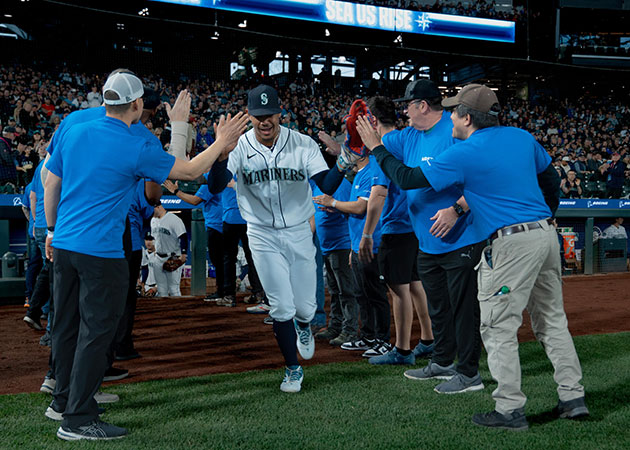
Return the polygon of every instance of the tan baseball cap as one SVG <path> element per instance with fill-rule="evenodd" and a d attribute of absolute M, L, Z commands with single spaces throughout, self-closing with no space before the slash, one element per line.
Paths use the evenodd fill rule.
<path fill-rule="evenodd" d="M 442 106 L 446 108 L 452 108 L 461 104 L 477 111 L 491 115 L 497 116 L 499 113 L 495 111 L 491 111 L 492 106 L 499 102 L 497 97 L 493 90 L 484 85 L 476 84 L 469 84 L 464 87 L 456 96 L 447 98 L 442 101 Z"/>

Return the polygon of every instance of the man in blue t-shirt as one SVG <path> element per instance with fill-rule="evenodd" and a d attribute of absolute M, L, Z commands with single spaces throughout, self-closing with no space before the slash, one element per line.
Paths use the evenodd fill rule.
<path fill-rule="evenodd" d="M 53 322 L 52 349 L 55 364 L 56 386 L 50 408 L 57 416 L 64 414 L 56 436 L 64 440 L 121 438 L 127 434 L 127 430 L 100 421 L 95 395 L 107 368 L 107 352 L 111 344 L 125 304 L 128 281 L 128 265 L 124 257 L 122 238 L 126 218 L 138 180 L 144 177 L 160 184 L 170 176 L 179 179 L 194 179 L 207 172 L 220 155 L 234 147 L 247 122 L 242 114 L 219 121 L 216 144 L 191 161 L 179 160 L 164 152 L 160 145 L 134 134 L 130 129 L 131 125 L 138 122 L 143 112 L 142 83 L 136 76 L 127 72 L 117 72 L 109 76 L 103 89 L 107 116 L 89 122 L 73 125 L 60 138 L 46 165 L 49 171 L 46 182 L 45 205 L 48 234 L 46 241 L 46 255 L 54 264 L 54 298 L 56 314 Z"/>
<path fill-rule="evenodd" d="M 168 180 L 163 184 L 170 192 L 189 204 L 196 205 L 203 203 L 203 213 L 205 225 L 207 233 L 207 245 L 209 257 L 211 262 L 215 268 L 216 290 L 215 292 L 206 296 L 206 300 L 218 300 L 224 297 L 224 267 L 223 230 L 222 215 L 223 209 L 222 205 L 221 194 L 211 194 L 208 189 L 207 184 L 203 184 L 194 195 L 180 191 L 178 187 L 178 183 Z"/>
<path fill-rule="evenodd" d="M 376 162 L 371 158 L 366 157 L 357 161 L 356 167 L 357 171 L 348 200 L 342 201 L 328 195 L 322 195 L 314 198 L 315 203 L 349 215 L 348 222 L 351 245 L 350 259 L 358 293 L 357 298 L 362 325 L 360 335 L 357 339 L 343 343 L 340 347 L 345 350 L 362 351 L 364 357 L 375 356 L 372 352 L 366 355 L 367 350 L 374 350 L 379 354 L 383 354 L 390 350 L 389 342 L 390 338 L 390 307 L 385 286 L 382 279 L 376 258 L 368 262 L 363 262 L 358 259 L 359 245 L 362 237 L 366 216 L 367 204 L 373 184 L 374 174 L 372 169 Z M 380 222 L 373 234 L 373 252 L 377 255 L 381 237 Z"/>
<path fill-rule="evenodd" d="M 387 151 L 369 129 L 369 123 L 363 121 L 359 126 L 370 140 L 369 145 L 384 171 L 404 188 L 434 188 L 437 192 L 456 185 L 462 189 L 473 218 L 472 227 L 491 242 L 480 257 L 478 298 L 481 311 L 481 335 L 488 354 L 488 366 L 498 385 L 493 394 L 496 408 L 492 412 L 474 415 L 472 421 L 479 426 L 520 430 L 529 428 L 524 411 L 526 398 L 522 391 L 517 332 L 522 322 L 522 311 L 528 308 L 535 336 L 540 340 L 553 366 L 559 401 L 556 411 L 561 418 L 578 418 L 590 414 L 585 404 L 580 363 L 567 325 L 562 296 L 559 244 L 552 217 L 559 203 L 559 179 L 546 152 L 528 132 L 519 129 L 499 126 L 498 118 L 500 107 L 495 93 L 486 86 L 472 84 L 463 88 L 457 96 L 443 100 L 443 106 L 453 108 L 453 136 L 463 140 L 432 160 L 423 162 L 413 169 L 405 166 Z M 520 170 L 505 172 L 506 164 Z"/>
<path fill-rule="evenodd" d="M 481 242 L 484 238 L 471 225 L 471 214 L 463 214 L 459 219 L 454 210 L 464 203 L 461 189 L 456 185 L 439 192 L 430 187 L 407 190 L 407 201 L 411 222 L 419 242 L 420 253 L 419 260 L 420 279 L 425 290 L 435 340 L 432 358 L 428 365 L 421 369 L 413 369 L 405 372 L 406 377 L 414 380 L 437 379 L 447 380 L 435 387 L 435 392 L 449 394 L 462 393 L 480 390 L 484 388 L 478 369 L 481 347 L 481 339 L 479 333 L 479 306 L 477 300 L 477 279 L 474 268 L 483 247 Z M 407 102 L 406 111 L 413 125 L 401 130 L 394 130 L 383 136 L 383 143 L 396 160 L 408 166 L 417 166 L 425 160 L 428 164 L 456 142 L 452 135 L 452 121 L 441 105 L 441 93 L 431 80 L 419 80 L 408 84 L 404 97 L 397 100 Z M 433 234 L 433 226 L 443 223 L 450 212 L 457 219 L 447 235 L 442 237 Z M 393 183 L 404 189 L 390 173 L 383 170 Z"/>
<path fill-rule="evenodd" d="M 339 211 L 330 209 L 316 204 L 314 219 L 326 270 L 326 278 L 330 295 L 330 316 L 327 328 L 316 334 L 315 338 L 328 341 L 332 346 L 339 346 L 344 343 L 356 340 L 358 333 L 358 318 L 359 314 L 356 283 L 352 270 L 348 263 L 351 250 L 351 244 L 347 216 Z M 339 201 L 348 201 L 352 186 L 345 178 L 332 196 Z M 314 198 L 324 194 L 315 183 L 311 182 Z"/>

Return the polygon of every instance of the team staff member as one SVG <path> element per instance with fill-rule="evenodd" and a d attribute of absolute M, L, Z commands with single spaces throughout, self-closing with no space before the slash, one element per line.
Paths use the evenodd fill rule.
<path fill-rule="evenodd" d="M 521 374 L 518 351 L 517 329 L 521 326 L 523 309 L 528 308 L 535 335 L 541 342 L 555 369 L 554 378 L 558 385 L 559 402 L 557 410 L 561 418 L 573 418 L 589 415 L 584 400 L 584 388 L 579 382 L 582 377 L 581 368 L 568 327 L 562 299 L 561 272 L 557 234 L 551 218 L 559 202 L 559 180 L 548 155 L 528 132 L 515 128 L 498 126 L 499 103 L 494 92 L 486 86 L 471 84 L 462 89 L 458 95 L 443 101 L 444 107 L 453 107 L 453 136 L 463 140 L 432 160 L 412 169 L 406 167 L 381 146 L 373 151 L 384 170 L 397 183 L 406 188 L 432 187 L 438 191 L 457 185 L 461 186 L 473 216 L 473 227 L 493 242 L 479 262 L 479 299 L 481 311 L 481 333 L 488 355 L 488 366 L 498 385 L 492 396 L 496 403 L 494 412 L 473 415 L 473 422 L 481 426 L 521 430 L 529 428 L 523 409 L 527 399 L 521 390 Z M 367 146 L 374 149 L 380 142 L 369 129 L 369 122 L 361 121 L 360 131 Z M 505 164 L 511 167 L 519 167 L 518 171 L 505 172 Z"/>
<path fill-rule="evenodd" d="M 350 164 L 341 157 L 337 168 L 329 170 L 317 144 L 310 138 L 280 125 L 280 109 L 277 91 L 269 86 L 261 85 L 248 92 L 248 113 L 254 127 L 240 138 L 239 142 L 227 161 L 214 166 L 209 179 L 210 192 L 220 192 L 237 175 L 237 195 L 239 208 L 243 217 L 247 222 L 247 233 L 252 254 L 262 285 L 269 300 L 274 332 L 286 365 L 285 375 L 280 387 L 285 392 L 300 392 L 304 372 L 298 362 L 296 349 L 307 360 L 313 356 L 315 344 L 309 325 L 316 312 L 316 252 L 309 220 L 315 213 L 308 179 L 313 179 L 324 192 L 332 193 L 336 190 Z"/>
<path fill-rule="evenodd" d="M 359 245 L 362 238 L 366 217 L 367 206 L 373 185 L 374 177 L 373 167 L 377 164 L 372 158 L 366 157 L 357 161 L 356 167 L 358 171 L 353 181 L 353 186 L 347 201 L 341 201 L 330 196 L 324 195 L 314 198 L 315 202 L 328 208 L 349 214 L 348 222 L 351 246 L 350 260 L 357 287 L 359 310 L 361 317 L 361 329 L 360 336 L 355 340 L 346 342 L 341 345 L 341 350 L 362 351 L 364 357 L 375 356 L 386 353 L 391 349 L 389 344 L 391 315 L 386 289 L 382 279 L 376 259 L 363 262 L 358 259 Z M 378 249 L 381 239 L 381 225 L 379 221 L 371 236 L 373 253 L 378 253 Z"/>
<path fill-rule="evenodd" d="M 412 369 L 405 372 L 406 377 L 414 380 L 443 379 L 448 380 L 435 387 L 435 392 L 453 394 L 481 390 L 483 385 L 478 369 L 481 347 L 481 340 L 479 332 L 479 308 L 477 300 L 477 283 L 474 267 L 484 245 L 479 244 L 484 238 L 469 225 L 471 218 L 469 213 L 458 220 L 445 238 L 438 238 L 431 233 L 437 218 L 440 223 L 442 214 L 435 213 L 444 209 L 453 210 L 450 206 L 462 201 L 462 191 L 456 186 L 439 192 L 431 188 L 416 189 L 407 191 L 407 200 L 411 222 L 419 242 L 420 253 L 419 262 L 420 277 L 427 296 L 427 302 L 435 340 L 432 358 L 428 365 L 421 369 Z M 408 102 L 406 111 L 413 125 L 402 130 L 391 131 L 383 137 L 383 142 L 396 158 L 410 166 L 418 165 L 423 161 L 431 161 L 455 142 L 452 136 L 452 121 L 441 105 L 441 95 L 435 83 L 429 80 L 420 80 L 409 83 L 404 98 L 397 100 Z M 386 175 L 397 185 L 396 180 L 385 170 Z M 457 365 L 452 364 L 457 355 Z"/>
<path fill-rule="evenodd" d="M 189 204 L 196 205 L 203 203 L 202 209 L 207 235 L 207 246 L 210 260 L 215 268 L 215 276 L 217 289 L 215 293 L 207 296 L 208 299 L 218 299 L 224 297 L 224 263 L 222 211 L 222 204 L 221 195 L 215 195 L 210 193 L 206 184 L 202 185 L 194 195 L 188 194 L 179 190 L 177 181 L 173 182 L 168 180 L 163 184 L 170 192 Z"/>
<path fill-rule="evenodd" d="M 188 238 L 185 226 L 182 220 L 176 215 L 168 211 L 160 204 L 154 208 L 154 215 L 151 221 L 151 234 L 155 239 L 156 257 L 152 262 L 154 270 L 154 274 L 158 290 L 158 296 L 181 296 L 180 286 L 182 269 L 181 266 L 173 271 L 166 271 L 163 267 L 165 262 L 171 258 L 179 258 L 184 264 L 187 258 Z"/>
<path fill-rule="evenodd" d="M 418 265 L 419 244 L 412 227 L 408 211 L 406 192 L 402 191 L 384 175 L 376 163 L 373 168 L 374 180 L 367 206 L 367 211 L 363 235 L 359 247 L 359 260 L 370 262 L 374 257 L 372 236 L 380 218 L 382 229 L 381 242 L 378 253 L 378 267 L 389 289 L 393 304 L 394 321 L 396 329 L 396 340 L 395 347 L 384 355 L 374 356 L 369 359 L 370 364 L 380 365 L 387 364 L 414 365 L 417 357 L 429 357 L 433 349 L 433 336 L 427 308 L 426 295 L 419 278 Z M 377 121 L 377 131 L 381 136 L 395 129 L 396 116 L 394 102 L 383 97 L 375 97 L 366 102 Z M 410 344 L 414 305 L 418 314 L 421 327 L 421 340 L 412 352 Z"/>
<path fill-rule="evenodd" d="M 161 146 L 136 135 L 130 129 L 131 124 L 138 122 L 143 112 L 142 83 L 136 76 L 126 73 L 116 73 L 108 78 L 103 89 L 107 113 L 104 118 L 72 126 L 60 139 L 47 164 L 49 172 L 46 183 L 45 206 L 49 235 L 46 241 L 46 255 L 54 264 L 54 298 L 56 312 L 52 335 L 56 382 L 52 409 L 63 413 L 63 421 L 56 435 L 65 440 L 92 439 L 113 439 L 125 436 L 127 430 L 99 421 L 97 402 L 93 398 L 102 380 L 107 364 L 107 351 L 112 342 L 125 302 L 128 279 L 128 267 L 122 247 L 122 237 L 133 191 L 139 178 L 146 177 L 160 184 L 169 176 L 181 179 L 194 179 L 207 171 L 221 153 L 231 149 L 244 129 L 247 118 L 241 114 L 219 121 L 217 142 L 208 150 L 189 162 L 182 161 L 164 152 Z"/>

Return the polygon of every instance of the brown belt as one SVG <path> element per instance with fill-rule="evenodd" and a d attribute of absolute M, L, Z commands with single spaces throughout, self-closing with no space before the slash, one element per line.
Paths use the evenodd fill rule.
<path fill-rule="evenodd" d="M 543 227 L 539 222 L 531 222 L 502 228 L 493 233 L 490 239 L 493 240 L 501 236 L 507 236 L 528 230 L 533 230 L 538 229 Z M 545 220 L 550 226 L 553 222 L 553 218 L 549 218 Z"/>

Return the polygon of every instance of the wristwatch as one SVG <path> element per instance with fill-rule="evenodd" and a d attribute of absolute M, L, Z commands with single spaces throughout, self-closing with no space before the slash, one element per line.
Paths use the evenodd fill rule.
<path fill-rule="evenodd" d="M 452 206 L 458 216 L 459 217 L 463 216 L 465 213 L 464 209 L 456 202 Z"/>

